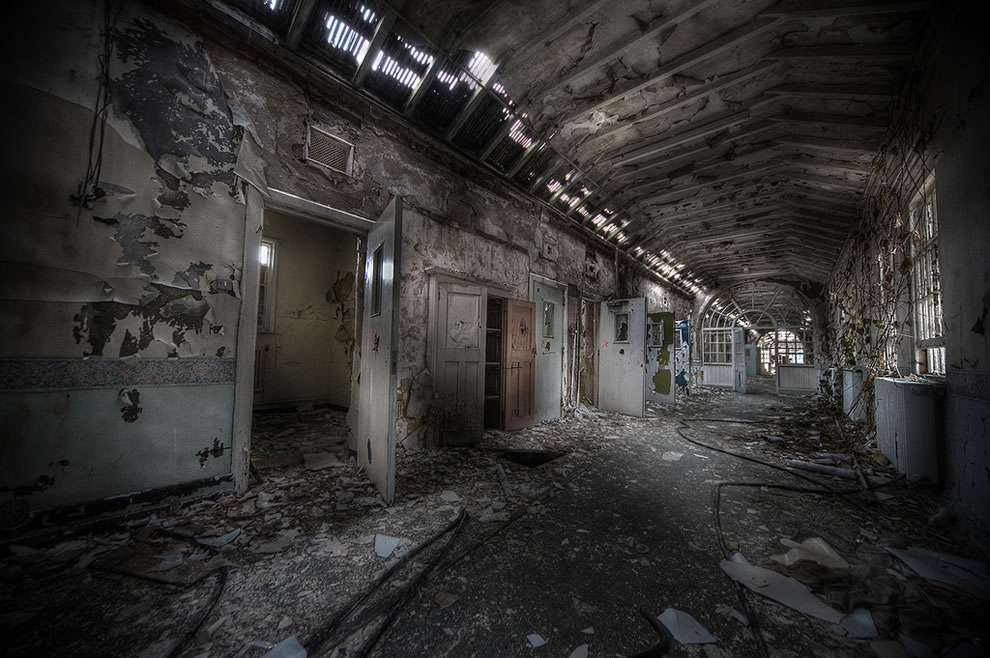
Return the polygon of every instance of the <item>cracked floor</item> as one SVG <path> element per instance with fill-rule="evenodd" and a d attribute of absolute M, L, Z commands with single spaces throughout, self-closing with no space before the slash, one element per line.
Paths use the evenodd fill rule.
<path fill-rule="evenodd" d="M 429 450 L 398 455 L 397 501 L 388 507 L 346 453 L 344 413 L 326 409 L 256 416 L 252 487 L 245 495 L 167 502 L 152 511 L 98 524 L 78 521 L 27 535 L 3 537 L 1 626 L 10 656 L 262 656 L 277 643 L 285 656 L 298 644 L 311 656 L 986 656 L 989 594 L 966 582 L 950 585 L 919 576 L 889 549 L 921 547 L 964 558 L 985 560 L 956 523 L 941 518 L 928 488 L 895 478 L 862 428 L 821 407 L 814 398 L 782 397 L 754 385 L 749 394 L 706 391 L 669 407 L 650 406 L 644 419 L 580 409 L 564 418 L 519 432 L 491 432 L 474 448 Z M 867 609 L 874 633 L 824 620 L 736 585 L 722 565 L 734 559 L 796 579 L 839 617 Z M 656 619 L 667 608 L 690 614 L 716 641 L 682 645 Z M 806 558 L 788 565 L 772 559 L 808 539 L 823 540 L 846 564 L 827 566 Z M 794 461 L 834 467 L 841 477 L 789 466 Z"/>

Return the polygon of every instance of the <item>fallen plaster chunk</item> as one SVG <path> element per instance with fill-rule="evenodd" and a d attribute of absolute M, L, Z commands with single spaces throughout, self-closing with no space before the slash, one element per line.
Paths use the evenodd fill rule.
<path fill-rule="evenodd" d="M 458 495 L 452 491 L 446 490 L 440 494 L 440 499 L 445 502 L 454 503 L 460 502 L 460 499 Z"/>
<path fill-rule="evenodd" d="M 569 656 L 569 658 L 588 658 L 589 644 L 584 644 L 577 647 L 573 650 Z"/>
<path fill-rule="evenodd" d="M 399 544 L 401 540 L 399 538 L 383 535 L 375 535 L 375 551 L 379 558 L 388 558 Z"/>
<path fill-rule="evenodd" d="M 323 452 L 306 454 L 303 457 L 305 468 L 308 470 L 321 470 L 341 463 L 335 453 Z"/>
<path fill-rule="evenodd" d="M 168 571 L 181 565 L 184 561 L 182 550 L 173 550 L 157 556 L 161 558 L 162 561 L 152 570 L 156 572 Z"/>
<path fill-rule="evenodd" d="M 800 560 L 810 560 L 827 567 L 839 569 L 847 569 L 849 565 L 825 540 L 819 537 L 807 538 L 799 544 L 788 539 L 782 539 L 780 542 L 791 549 L 783 555 L 773 555 L 769 558 L 788 567 Z"/>
<path fill-rule="evenodd" d="M 683 645 L 690 644 L 706 644 L 718 642 L 708 631 L 689 614 L 673 608 L 667 608 L 657 618 L 668 630 L 677 642 Z"/>
<path fill-rule="evenodd" d="M 672 451 L 667 452 L 662 452 L 661 458 L 666 461 L 679 461 L 684 455 L 683 453 Z"/>
<path fill-rule="evenodd" d="M 527 639 L 533 649 L 542 646 L 546 643 L 544 639 L 538 634 L 527 634 Z"/>
<path fill-rule="evenodd" d="M 816 597 L 807 586 L 794 579 L 771 570 L 734 561 L 722 560 L 719 564 L 729 577 L 755 592 L 805 614 L 818 618 L 833 624 L 839 623 L 843 615 Z"/>
<path fill-rule="evenodd" d="M 841 620 L 840 623 L 832 626 L 832 630 L 840 635 L 844 635 L 856 639 L 873 639 L 877 637 L 878 633 L 872 615 L 868 609 L 862 608 L 857 608 Z"/>
<path fill-rule="evenodd" d="M 595 631 L 593 626 L 589 627 L 581 630 L 581 633 L 588 635 L 593 635 Z"/>
<path fill-rule="evenodd" d="M 294 634 L 274 646 L 271 650 L 264 654 L 261 658 L 307 658 L 307 651 L 298 641 Z"/>
<path fill-rule="evenodd" d="M 459 596 L 449 592 L 442 591 L 437 593 L 435 600 L 438 605 L 441 609 L 446 609 L 453 605 L 459 598 Z"/>
<path fill-rule="evenodd" d="M 990 576 L 984 563 L 914 546 L 904 549 L 889 547 L 884 548 L 903 562 L 921 577 L 927 580 L 938 581 L 965 591 L 984 599 L 990 599 Z"/>

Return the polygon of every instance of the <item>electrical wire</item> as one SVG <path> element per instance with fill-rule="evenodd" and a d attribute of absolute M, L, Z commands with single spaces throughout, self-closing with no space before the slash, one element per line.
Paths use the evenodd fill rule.
<path fill-rule="evenodd" d="M 98 56 L 99 78 L 93 118 L 90 128 L 86 171 L 77 193 L 70 198 L 77 207 L 76 223 L 79 223 L 83 208 L 89 208 L 88 203 L 103 196 L 103 191 L 98 187 L 101 175 L 107 122 L 112 101 L 110 64 L 114 48 L 113 36 L 123 5 L 122 0 L 105 0 L 104 6 L 102 32 L 102 48 Z"/>

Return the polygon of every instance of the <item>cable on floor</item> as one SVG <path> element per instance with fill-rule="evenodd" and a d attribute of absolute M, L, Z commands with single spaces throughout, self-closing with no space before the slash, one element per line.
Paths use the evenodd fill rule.
<path fill-rule="evenodd" d="M 725 543 L 720 514 L 721 488 L 727 486 L 772 488 L 802 493 L 812 493 L 820 495 L 833 495 L 864 511 L 869 511 L 866 507 L 846 496 L 859 494 L 866 490 L 872 490 L 893 483 L 897 479 L 876 486 L 850 489 L 837 489 L 816 479 L 777 464 L 707 444 L 687 436 L 682 428 L 693 429 L 688 421 L 705 422 L 719 422 L 749 424 L 757 424 L 761 421 L 715 418 L 690 418 L 681 420 L 681 427 L 676 428 L 677 433 L 686 441 L 700 447 L 784 472 L 815 485 L 815 487 L 800 487 L 789 485 L 765 482 L 725 482 L 717 483 L 713 491 L 713 516 L 718 544 L 724 559 L 731 559 Z M 736 588 L 746 616 L 762 657 L 769 658 L 769 651 L 762 633 L 759 629 L 758 618 L 751 604 L 745 587 L 736 582 Z"/>
<path fill-rule="evenodd" d="M 340 626 L 357 611 L 357 609 L 401 568 L 405 566 L 410 560 L 448 533 L 462 526 L 467 517 L 465 508 L 461 507 L 456 517 L 426 541 L 401 557 L 378 577 L 373 584 L 355 598 L 352 603 L 343 610 L 327 624 L 315 630 L 308 640 L 304 645 L 309 654 L 316 654 L 337 631 Z"/>

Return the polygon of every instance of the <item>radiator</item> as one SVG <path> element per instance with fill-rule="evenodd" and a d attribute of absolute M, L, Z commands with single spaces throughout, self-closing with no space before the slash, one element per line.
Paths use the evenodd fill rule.
<path fill-rule="evenodd" d="M 885 456 L 910 480 L 924 480 L 936 485 L 940 481 L 939 454 L 939 437 L 942 432 L 942 388 L 932 383 L 918 382 L 907 379 L 875 378 L 876 427 L 878 446 Z"/>

